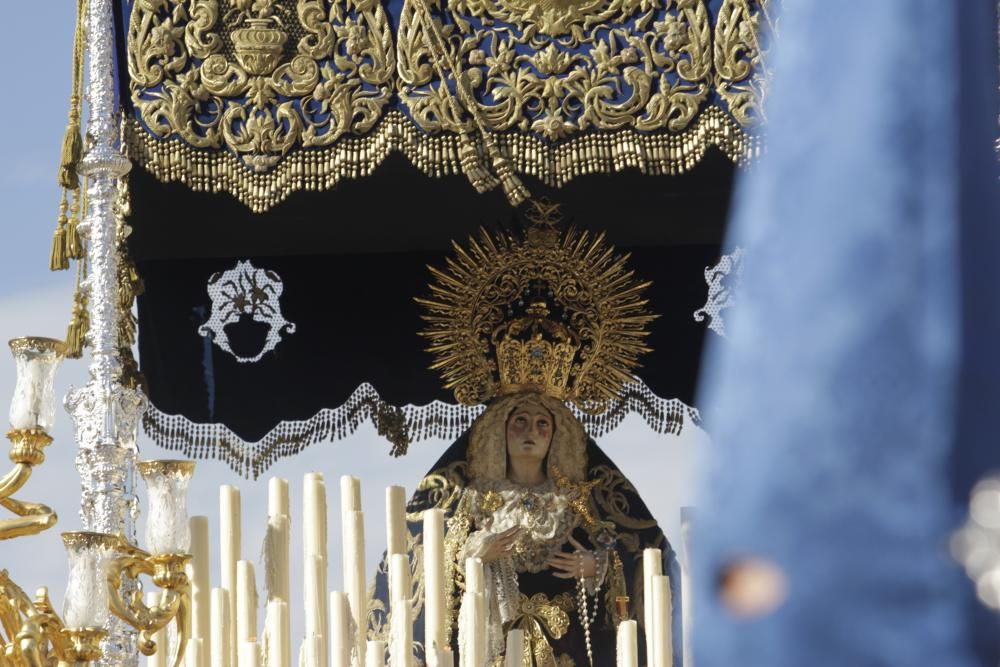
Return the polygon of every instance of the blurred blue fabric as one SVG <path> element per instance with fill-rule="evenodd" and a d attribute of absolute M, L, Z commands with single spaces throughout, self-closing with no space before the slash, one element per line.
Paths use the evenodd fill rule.
<path fill-rule="evenodd" d="M 949 533 L 962 518 L 970 485 L 1000 460 L 1000 269 L 1000 244 L 996 157 L 991 150 L 997 129 L 997 14 L 993 0 L 880 0 L 876 2 L 785 1 L 773 64 L 775 74 L 768 109 L 767 155 L 746 176 L 737 195 L 729 243 L 747 248 L 740 301 L 727 320 L 729 339 L 714 342 L 706 357 L 701 401 L 713 441 L 695 537 L 695 662 L 698 667 L 882 667 L 997 665 L 997 627 L 973 602 L 971 588 L 946 553 Z M 736 619 L 717 601 L 717 575 L 727 564 L 747 554 L 769 559 L 785 571 L 791 588 L 787 602 L 766 618 Z"/>

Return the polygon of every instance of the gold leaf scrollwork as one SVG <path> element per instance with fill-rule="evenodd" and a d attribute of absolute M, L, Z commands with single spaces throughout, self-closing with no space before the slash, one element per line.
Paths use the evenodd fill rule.
<path fill-rule="evenodd" d="M 624 476 L 621 472 L 607 465 L 592 467 L 590 472 L 591 480 L 598 482 L 592 492 L 592 497 L 603 514 L 612 520 L 616 524 L 630 531 L 650 529 L 656 526 L 657 522 L 652 519 L 633 519 L 628 494 L 638 498 L 638 494 L 635 488 Z"/>
<path fill-rule="evenodd" d="M 473 89 L 478 108 L 490 131 L 532 131 L 551 141 L 561 141 L 588 130 L 610 130 L 628 127 L 645 131 L 667 129 L 677 133 L 687 128 L 712 89 L 712 26 L 704 0 L 544 0 L 459 0 L 448 4 L 448 23 L 435 11 L 435 24 L 447 37 L 452 59 L 465 68 L 456 77 Z M 413 113 L 414 120 L 426 131 L 462 131 L 465 120 L 447 112 L 447 86 L 435 81 L 429 63 L 441 57 L 417 20 L 414 6 L 427 0 L 406 0 L 399 33 L 401 97 Z"/>
<path fill-rule="evenodd" d="M 197 191 L 228 191 L 256 211 L 265 211 L 296 191 L 330 189 L 342 178 L 366 176 L 394 150 L 431 177 L 464 173 L 480 192 L 502 184 L 509 190 L 516 174 L 531 175 L 556 188 L 579 175 L 635 168 L 647 174 L 677 174 L 692 168 L 713 145 L 739 164 L 758 154 L 768 76 L 766 58 L 775 30 L 776 0 L 726 0 L 712 12 L 704 0 L 404 0 L 394 33 L 382 3 L 375 0 L 259 0 L 234 11 L 232 0 L 136 0 L 129 21 L 128 61 L 135 118 L 125 125 L 128 155 L 162 181 L 183 181 Z"/>
<path fill-rule="evenodd" d="M 160 139 L 177 136 L 190 146 L 204 149 L 226 148 L 255 173 L 267 173 L 294 148 L 329 146 L 345 134 L 362 135 L 375 126 L 392 94 L 395 57 L 390 27 L 383 6 L 373 0 L 295 0 L 293 13 L 290 0 L 267 0 L 231 7 L 223 14 L 218 0 L 144 0 L 134 4 L 129 25 L 129 67 L 134 107 L 147 129 Z"/>
<path fill-rule="evenodd" d="M 716 23 L 714 50 L 715 84 L 718 94 L 727 103 L 729 112 L 743 127 L 751 127 L 757 124 L 762 118 L 767 78 L 764 63 L 766 34 L 761 29 L 761 24 L 765 22 L 773 34 L 769 11 L 769 0 L 758 0 L 755 4 L 745 0 L 724 0 Z"/>

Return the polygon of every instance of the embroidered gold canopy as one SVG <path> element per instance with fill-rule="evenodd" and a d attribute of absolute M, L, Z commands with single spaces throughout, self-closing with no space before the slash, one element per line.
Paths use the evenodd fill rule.
<path fill-rule="evenodd" d="M 125 3 L 125 26 L 131 115 L 123 130 L 131 158 L 162 181 L 183 181 L 196 190 L 229 192 L 256 211 L 266 210 L 295 191 L 328 189 L 342 179 L 368 175 L 392 152 L 400 152 L 427 175 L 465 174 L 479 191 L 502 185 L 513 202 L 527 196 L 516 175 L 530 176 L 556 187 L 579 175 L 636 168 L 645 173 L 666 174 L 687 171 L 714 145 L 737 163 L 748 159 L 757 151 L 766 49 L 771 23 L 768 0 L 387 0 L 135 0 Z"/>

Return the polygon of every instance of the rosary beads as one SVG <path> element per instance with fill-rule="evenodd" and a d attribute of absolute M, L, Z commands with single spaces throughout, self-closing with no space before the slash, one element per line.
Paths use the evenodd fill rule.
<path fill-rule="evenodd" d="M 578 611 L 584 631 L 586 648 L 589 666 L 593 667 L 592 645 L 590 627 L 597 619 L 599 602 L 600 580 L 596 579 L 592 615 L 588 607 L 587 594 L 584 573 L 584 563 L 583 552 L 577 552 L 578 570 L 577 585 Z"/>

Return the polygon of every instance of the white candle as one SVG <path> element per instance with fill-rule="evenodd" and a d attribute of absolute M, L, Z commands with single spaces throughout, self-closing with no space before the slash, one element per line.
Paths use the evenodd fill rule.
<path fill-rule="evenodd" d="M 211 592 L 210 604 L 211 626 L 211 638 L 210 642 L 212 667 L 229 667 L 233 664 L 231 660 L 231 648 L 230 643 L 231 633 L 230 629 L 231 623 L 229 605 L 229 593 L 223 588 L 213 588 Z"/>
<path fill-rule="evenodd" d="M 207 667 L 207 659 L 210 654 L 210 584 L 209 579 L 210 565 L 208 516 L 191 516 L 190 521 L 192 559 L 189 563 L 191 587 L 191 610 L 192 638 L 203 639 L 199 667 Z"/>
<path fill-rule="evenodd" d="M 327 510 L 325 482 L 322 473 L 309 473 L 304 476 L 303 489 L 303 496 L 304 550 L 307 555 L 316 555 L 327 559 Z"/>
<path fill-rule="evenodd" d="M 156 652 L 147 658 L 147 667 L 167 667 L 168 657 L 167 659 L 168 646 L 166 626 L 154 633 L 152 639 L 156 645 Z M 147 592 L 145 595 L 145 603 L 148 607 L 152 607 L 159 603 L 160 599 L 160 594 L 156 592 Z"/>
<path fill-rule="evenodd" d="M 226 590 L 229 597 L 228 610 L 230 621 L 228 625 L 229 637 L 226 645 L 229 649 L 228 665 L 235 665 L 237 658 L 236 625 L 233 618 L 236 608 L 236 563 L 240 560 L 241 548 L 241 524 L 240 493 L 239 488 L 224 484 L 220 489 L 220 567 L 222 588 Z"/>
<path fill-rule="evenodd" d="M 410 595 L 411 591 L 409 557 L 405 553 L 390 555 L 390 666 L 395 667 L 409 667 L 412 660 L 412 621 L 410 617 Z"/>
<path fill-rule="evenodd" d="M 187 646 L 185 654 L 185 667 L 201 667 L 204 663 L 204 640 L 201 638 L 190 638 L 187 642 Z"/>
<path fill-rule="evenodd" d="M 435 655 L 430 649 L 444 649 L 446 645 L 446 594 L 444 560 L 444 532 L 443 511 L 439 509 L 428 509 L 423 512 L 423 524 L 425 595 L 425 649 L 428 656 Z"/>
<path fill-rule="evenodd" d="M 454 667 L 454 657 L 452 651 L 449 649 L 442 650 L 438 648 L 435 652 L 436 655 L 437 667 Z"/>
<path fill-rule="evenodd" d="M 326 567 L 325 561 L 320 556 L 310 556 L 304 576 L 305 634 L 306 638 L 317 638 L 317 646 L 309 649 L 315 648 L 315 656 L 316 662 L 310 663 L 310 667 L 326 667 L 326 629 L 323 622 L 326 617 L 326 599 L 322 588 Z"/>
<path fill-rule="evenodd" d="M 252 563 L 246 560 L 240 560 L 237 564 L 237 611 L 236 615 L 237 639 L 241 646 L 246 642 L 257 640 L 257 623 L 256 615 L 258 602 L 254 571 Z"/>
<path fill-rule="evenodd" d="M 408 600 L 411 596 L 410 568 L 408 555 L 404 554 L 393 554 L 389 556 L 390 560 L 390 568 L 389 572 L 390 582 L 390 602 L 394 603 L 398 600 Z"/>
<path fill-rule="evenodd" d="M 323 650 L 321 638 L 314 636 L 307 636 L 303 641 L 300 647 L 300 667 L 314 667 L 319 664 L 320 657 Z"/>
<path fill-rule="evenodd" d="M 485 581 L 483 564 L 479 558 L 468 558 L 465 564 L 466 588 L 459 614 L 459 658 L 461 667 L 482 667 L 487 661 L 485 598 L 484 591 Z"/>
<path fill-rule="evenodd" d="M 655 575 L 652 582 L 653 596 L 653 634 L 654 638 L 653 661 L 654 667 L 672 667 L 672 626 L 671 619 L 672 615 L 670 585 L 669 576 Z"/>
<path fill-rule="evenodd" d="M 654 576 L 662 575 L 662 553 L 660 549 L 648 548 L 643 550 L 643 616 L 645 632 L 646 658 L 648 665 L 654 665 L 653 620 L 653 597 L 652 580 Z"/>
<path fill-rule="evenodd" d="M 355 649 L 358 656 L 363 656 L 365 648 L 365 634 L 364 630 L 367 626 L 367 599 L 365 561 L 364 517 L 361 511 L 353 510 L 345 513 L 343 527 L 343 553 L 344 585 L 349 601 L 351 613 L 355 627 L 359 629 L 355 638 Z"/>
<path fill-rule="evenodd" d="M 385 660 L 386 642 L 370 640 L 366 644 L 364 667 L 385 667 Z"/>
<path fill-rule="evenodd" d="M 288 480 L 282 478 L 272 477 L 268 483 L 268 517 L 286 515 L 290 515 L 289 490 Z"/>
<path fill-rule="evenodd" d="M 289 569 L 290 547 L 290 518 L 288 484 L 287 480 L 279 478 L 270 478 L 268 488 L 268 522 L 265 543 L 265 584 L 268 600 L 276 599 L 290 603 Z"/>
<path fill-rule="evenodd" d="M 618 667 L 638 667 L 637 621 L 633 620 L 629 620 L 620 622 L 618 629 Z"/>
<path fill-rule="evenodd" d="M 410 599 L 397 599 L 392 601 L 390 621 L 390 667 L 411 667 L 412 661 L 412 621 L 410 611 Z M 400 554 L 393 557 L 402 557 Z"/>
<path fill-rule="evenodd" d="M 338 591 L 332 591 L 330 595 L 330 667 L 351 667 L 351 656 L 353 647 L 353 639 L 350 631 L 351 615 L 349 602 L 346 594 Z"/>
<path fill-rule="evenodd" d="M 389 486 L 386 491 L 387 554 L 407 554 L 407 536 L 408 532 L 406 527 L 405 512 L 406 501 L 404 488 L 400 486 Z"/>
<path fill-rule="evenodd" d="M 341 486 L 341 511 L 343 516 L 352 511 L 361 511 L 361 488 L 360 479 L 347 475 L 343 475 L 340 480 Z"/>
<path fill-rule="evenodd" d="M 618 646 L 618 663 L 619 667 L 638 667 L 638 622 L 634 620 L 623 621 L 619 624 L 617 640 Z"/>
<path fill-rule="evenodd" d="M 260 656 L 257 643 L 254 639 L 250 641 L 244 641 L 240 642 L 238 654 L 239 658 L 238 667 L 260 667 Z"/>
<path fill-rule="evenodd" d="M 520 629 L 512 629 L 508 631 L 506 644 L 505 667 L 521 667 L 523 659 L 524 643 L 524 632 Z"/>
<path fill-rule="evenodd" d="M 287 479 L 272 477 L 268 484 L 268 511 L 264 553 L 267 605 L 265 619 L 266 650 L 268 667 L 290 667 L 291 658 L 290 641 L 290 615 L 289 611 L 290 597 L 289 569 L 290 553 L 290 516 L 289 487 Z"/>
<path fill-rule="evenodd" d="M 327 588 L 327 512 L 325 482 L 321 473 L 309 473 L 304 476 L 304 499 L 303 540 L 306 574 L 305 602 L 306 606 L 306 637 L 315 636 L 319 639 L 317 651 L 317 662 L 309 667 L 327 667 L 326 640 L 328 617 L 326 592 Z"/>
<path fill-rule="evenodd" d="M 485 587 L 484 567 L 481 559 L 477 558 L 467 558 L 465 564 L 466 586 L 466 590 L 470 592 L 480 593 L 484 593 Z"/>
<path fill-rule="evenodd" d="M 268 602 L 265 620 L 266 651 L 267 657 L 266 663 L 268 667 L 290 667 L 290 638 L 288 630 L 289 622 L 288 603 L 282 600 L 275 599 Z"/>
<path fill-rule="evenodd" d="M 290 542 L 289 517 L 286 515 L 268 516 L 268 524 L 265 536 L 264 555 L 265 585 L 268 602 L 278 600 L 286 603 L 290 602 L 289 566 Z M 285 627 L 284 631 L 287 635 L 290 628 Z"/>

